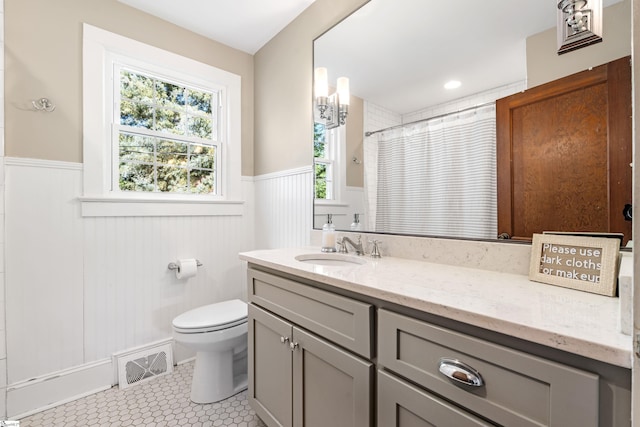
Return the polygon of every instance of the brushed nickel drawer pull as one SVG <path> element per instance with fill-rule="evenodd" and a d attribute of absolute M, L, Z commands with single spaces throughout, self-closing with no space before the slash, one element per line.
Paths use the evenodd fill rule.
<path fill-rule="evenodd" d="M 480 387 L 484 385 L 484 381 L 479 372 L 468 365 L 455 359 L 445 358 L 441 358 L 439 362 L 439 372 L 445 376 L 455 381 L 469 386 Z"/>

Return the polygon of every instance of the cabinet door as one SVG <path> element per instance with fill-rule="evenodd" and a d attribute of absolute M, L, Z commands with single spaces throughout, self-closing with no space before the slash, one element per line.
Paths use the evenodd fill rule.
<path fill-rule="evenodd" d="M 451 426 L 460 427 L 492 426 L 493 424 L 486 423 L 470 414 L 426 392 L 403 381 L 383 371 L 378 371 L 378 403 L 377 408 L 378 426 L 383 427 L 447 427 Z"/>
<path fill-rule="evenodd" d="M 330 343 L 294 327 L 293 343 L 297 345 L 293 353 L 294 381 L 294 427 L 369 427 L 373 426 L 372 407 L 372 388 L 373 364 L 349 353 Z"/>
<path fill-rule="evenodd" d="M 259 417 L 270 427 L 292 427 L 292 353 L 289 346 L 292 330 L 290 324 L 250 304 L 248 308 L 248 374 L 249 379 L 248 388 L 248 401 Z"/>
<path fill-rule="evenodd" d="M 498 207 L 498 233 L 506 233 L 515 239 L 531 240 L 533 234 L 547 230 L 564 231 L 615 232 L 624 233 L 624 244 L 631 238 L 632 221 L 626 221 L 623 212 L 626 204 L 632 204 L 632 115 L 631 64 L 628 56 L 591 69 L 556 80 L 501 99 L 496 102 Z"/>

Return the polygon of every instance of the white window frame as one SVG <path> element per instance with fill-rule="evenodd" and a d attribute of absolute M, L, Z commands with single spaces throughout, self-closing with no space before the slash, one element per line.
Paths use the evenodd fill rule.
<path fill-rule="evenodd" d="M 331 179 L 332 183 L 331 194 L 331 198 L 323 199 L 313 199 L 317 205 L 328 206 L 341 206 L 345 203 L 341 201 L 346 189 L 346 169 L 344 160 L 346 156 L 346 133 L 345 126 L 340 126 L 326 131 L 326 144 L 329 151 L 329 157 L 321 159 L 321 162 L 327 164 L 331 171 Z"/>
<path fill-rule="evenodd" d="M 314 174 L 316 164 L 323 164 L 326 166 L 325 181 L 326 187 L 325 185 L 326 199 L 315 199 L 316 201 L 321 202 L 331 201 L 335 199 L 335 171 L 334 164 L 335 152 L 337 148 L 335 135 L 333 130 L 328 130 L 324 127 L 324 151 L 325 157 L 314 157 Z M 317 178 L 314 183 L 314 186 L 317 182 Z M 315 194 L 315 188 L 314 190 L 314 196 Z"/>
<path fill-rule="evenodd" d="M 134 128 L 120 124 L 120 109 L 121 97 L 120 84 L 113 84 L 113 94 L 114 100 L 113 104 L 111 143 L 111 160 L 112 164 L 111 183 L 111 192 L 122 192 L 119 188 L 119 173 L 115 173 L 119 162 L 119 138 L 120 132 L 138 134 L 157 138 L 176 139 L 186 143 L 193 143 L 215 147 L 215 195 L 200 195 L 196 197 L 209 197 L 213 200 L 220 199 L 219 195 L 221 187 L 220 183 L 224 183 L 224 179 L 221 175 L 222 155 L 225 146 L 226 128 L 224 124 L 228 112 L 222 107 L 225 103 L 226 91 L 224 87 L 206 82 L 195 81 L 187 76 L 182 78 L 189 78 L 189 82 L 176 80 L 177 75 L 167 76 L 161 75 L 158 67 L 146 67 L 138 61 L 114 55 L 113 69 L 114 82 L 119 81 L 122 70 L 130 71 L 139 75 L 144 75 L 180 86 L 193 87 L 197 85 L 196 89 L 201 91 L 215 93 L 214 104 L 210 107 L 216 110 L 216 131 L 209 140 L 183 135 L 178 135 L 142 128 Z M 123 192 L 127 194 L 140 194 L 135 192 Z M 161 193 L 165 195 L 178 193 Z"/>
<path fill-rule="evenodd" d="M 330 158 L 333 170 L 333 199 L 314 199 L 314 228 L 321 228 L 327 219 L 327 214 L 332 214 L 334 224 L 343 228 L 351 222 L 347 215 L 349 215 L 349 203 L 344 199 L 347 193 L 346 186 L 346 126 L 340 126 L 326 131 L 327 144 L 330 145 Z"/>
<path fill-rule="evenodd" d="M 89 25 L 83 24 L 83 179 L 82 216 L 154 216 L 177 215 L 239 215 L 243 213 L 241 186 L 241 77 L 220 69 Z M 114 75 L 117 64 L 149 71 L 169 79 L 188 82 L 222 91 L 221 101 L 220 140 L 224 141 L 220 154 L 218 195 L 200 195 L 169 193 L 126 192 L 112 187 L 113 179 L 112 156 L 113 110 L 117 97 L 114 91 L 114 79 L 119 80 L 119 75 Z"/>

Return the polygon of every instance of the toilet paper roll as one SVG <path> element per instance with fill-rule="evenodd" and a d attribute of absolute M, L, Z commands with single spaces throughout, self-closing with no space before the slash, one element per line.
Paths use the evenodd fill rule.
<path fill-rule="evenodd" d="M 177 264 L 178 268 L 175 271 L 177 279 L 184 279 L 192 277 L 197 274 L 197 260 L 193 259 L 178 259 Z"/>

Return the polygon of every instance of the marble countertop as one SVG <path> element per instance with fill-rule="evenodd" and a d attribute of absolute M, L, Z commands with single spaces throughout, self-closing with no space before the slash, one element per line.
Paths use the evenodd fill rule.
<path fill-rule="evenodd" d="M 619 299 L 530 281 L 527 276 L 390 257 L 376 259 L 366 256 L 357 258 L 365 264 L 344 267 L 316 265 L 297 261 L 295 256 L 321 252 L 317 247 L 246 251 L 239 258 L 248 262 L 397 304 L 565 351 L 626 368 L 632 367 L 632 338 L 619 332 Z"/>

